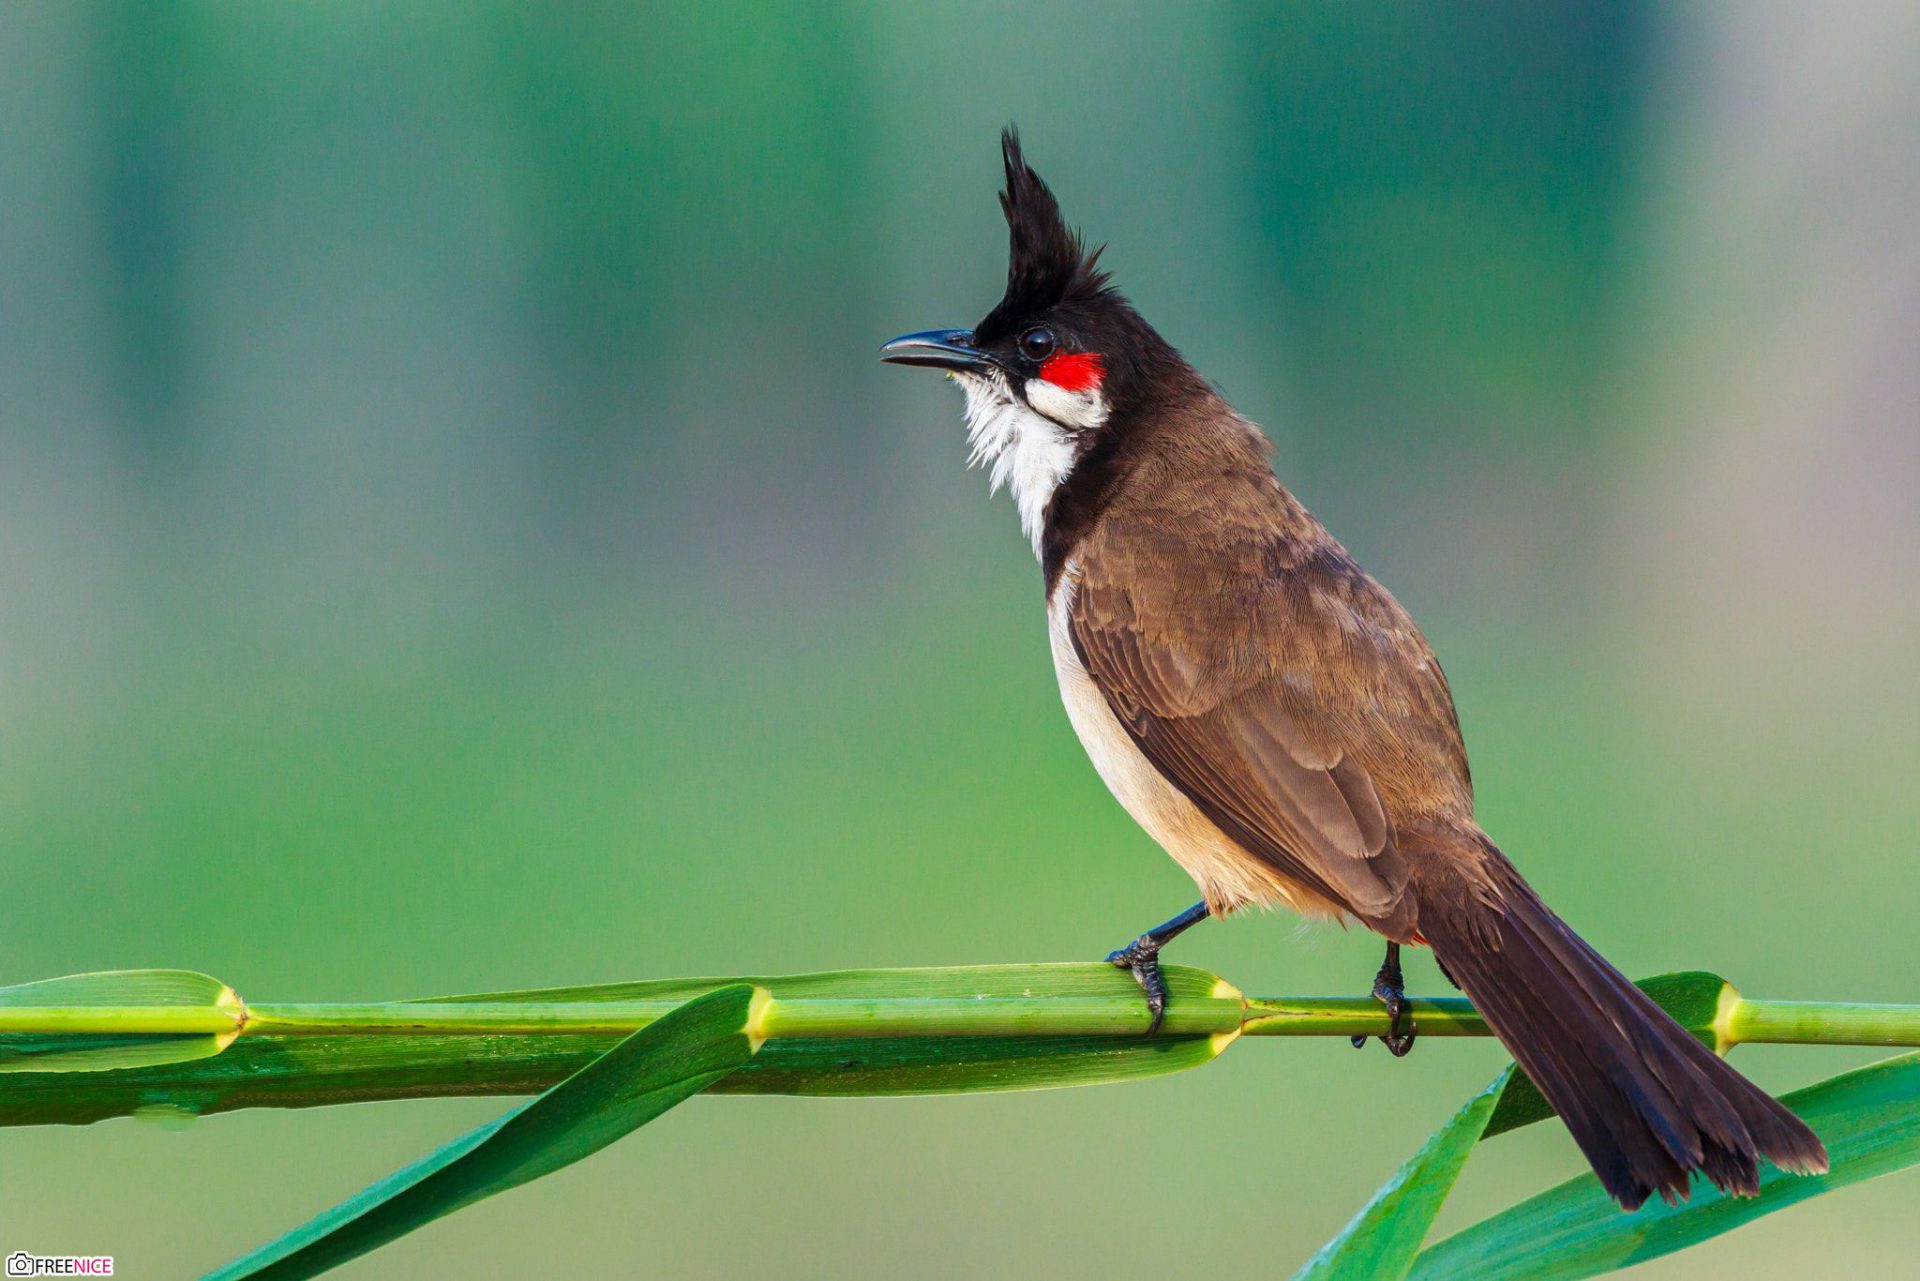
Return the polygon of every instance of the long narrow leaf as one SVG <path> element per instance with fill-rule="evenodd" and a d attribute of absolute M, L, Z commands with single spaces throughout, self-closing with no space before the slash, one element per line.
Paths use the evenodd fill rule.
<path fill-rule="evenodd" d="M 1294 1281 L 1400 1281 L 1412 1265 L 1428 1231 L 1515 1074 L 1510 1066 L 1487 1088 L 1464 1105 L 1407 1160 L 1339 1234 L 1329 1242 L 1295 1274 Z"/>
<path fill-rule="evenodd" d="M 1832 1170 L 1824 1176 L 1794 1176 L 1769 1168 L 1763 1171 L 1759 1196 L 1733 1199 L 1699 1183 L 1690 1202 L 1675 1206 L 1653 1203 L 1630 1215 L 1620 1212 L 1590 1173 L 1573 1179 L 1440 1242 L 1420 1256 L 1411 1275 L 1421 1281 L 1572 1281 L 1625 1267 L 1691 1246 L 1811 1197 L 1920 1163 L 1920 1054 L 1909 1054 L 1837 1076 L 1782 1098 L 1826 1143 Z"/>
<path fill-rule="evenodd" d="M 593 1153 L 739 1068 L 759 1047 L 750 1025 L 765 992 L 748 985 L 734 985 L 706 994 L 626 1038 L 600 1058 L 529 1103 L 439 1149 L 266 1246 L 210 1274 L 208 1281 L 271 1278 L 281 1281 L 314 1276 L 481 1199 L 552 1172 Z"/>

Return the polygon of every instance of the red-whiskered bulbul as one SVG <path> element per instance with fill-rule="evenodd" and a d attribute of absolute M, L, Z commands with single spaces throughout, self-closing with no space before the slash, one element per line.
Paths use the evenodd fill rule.
<path fill-rule="evenodd" d="M 1246 906 L 1283 904 L 1307 916 L 1358 921 L 1389 940 L 1373 991 L 1391 1013 L 1389 1050 L 1404 1055 L 1415 1033 L 1405 1016 L 1399 947 L 1425 943 L 1564 1120 L 1610 1195 L 1631 1210 L 1653 1193 L 1684 1200 L 1694 1169 L 1731 1194 L 1756 1193 L 1759 1157 L 1802 1174 L 1826 1170 L 1826 1152 L 1812 1131 L 1679 1026 L 1550 911 L 1476 822 L 1467 760 L 1446 678 L 1410 616 L 1274 477 L 1265 440 L 1119 294 L 1071 230 L 1010 129 L 1003 136 L 1010 257 L 1005 295 L 976 327 L 911 333 L 883 346 L 883 360 L 944 370 L 961 385 L 972 453 L 1011 494 L 1043 568 L 1052 655 L 1067 714 L 1100 775 L 1123 806 L 1197 882 L 1204 901 L 1109 956 L 1141 983 L 1157 1030 L 1166 999 L 1157 953 L 1190 924 Z"/>

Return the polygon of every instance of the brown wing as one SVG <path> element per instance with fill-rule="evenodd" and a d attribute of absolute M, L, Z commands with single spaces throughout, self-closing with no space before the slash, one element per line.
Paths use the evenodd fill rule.
<path fill-rule="evenodd" d="M 1178 532 L 1148 522 L 1109 527 L 1080 548 L 1073 577 L 1069 627 L 1077 655 L 1119 720 L 1152 763 L 1217 826 L 1252 854 L 1366 920 L 1395 917 L 1407 872 L 1394 840 L 1395 826 L 1428 810 L 1471 804 L 1450 697 L 1426 644 L 1399 606 L 1301 511 L 1301 535 L 1274 539 L 1270 528 L 1208 549 L 1203 560 Z"/>

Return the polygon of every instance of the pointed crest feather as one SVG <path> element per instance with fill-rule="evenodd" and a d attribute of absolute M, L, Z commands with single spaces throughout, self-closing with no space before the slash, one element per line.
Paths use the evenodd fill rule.
<path fill-rule="evenodd" d="M 1047 185 L 1025 161 L 1016 129 L 1010 126 L 1001 135 L 1007 185 L 999 197 L 1009 228 L 1009 264 L 1005 296 L 978 328 L 983 335 L 991 335 L 1062 301 L 1091 299 L 1109 291 L 1108 275 L 1096 268 L 1101 249 L 1087 250 L 1078 235 L 1065 223 L 1056 200 Z"/>

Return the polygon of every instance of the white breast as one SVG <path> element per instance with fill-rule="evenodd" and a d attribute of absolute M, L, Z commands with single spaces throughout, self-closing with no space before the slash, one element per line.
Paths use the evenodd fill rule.
<path fill-rule="evenodd" d="M 1129 814 L 1192 876 L 1213 911 L 1219 915 L 1250 903 L 1266 906 L 1281 902 L 1308 916 L 1338 916 L 1338 910 L 1317 894 L 1288 880 L 1219 830 L 1190 800 L 1170 783 L 1134 743 L 1081 663 L 1068 628 L 1077 567 L 1069 560 L 1049 605 L 1049 635 L 1056 673 L 1067 715 L 1102 780 Z"/>

